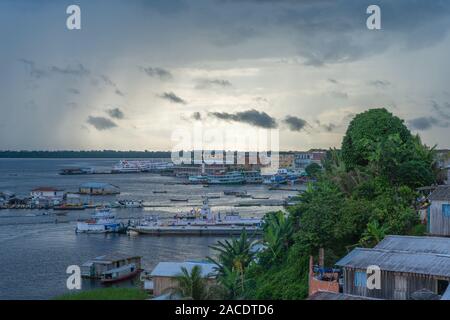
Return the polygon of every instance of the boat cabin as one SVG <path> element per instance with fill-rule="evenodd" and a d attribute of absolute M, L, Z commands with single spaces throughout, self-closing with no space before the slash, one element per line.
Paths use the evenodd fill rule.
<path fill-rule="evenodd" d="M 103 278 L 109 274 L 111 274 L 114 272 L 120 272 L 122 267 L 134 264 L 136 269 L 139 270 L 141 269 L 141 256 L 131 256 L 120 254 L 110 254 L 97 257 L 92 260 L 85 263 L 81 266 L 81 273 L 82 277 L 98 279 Z"/>

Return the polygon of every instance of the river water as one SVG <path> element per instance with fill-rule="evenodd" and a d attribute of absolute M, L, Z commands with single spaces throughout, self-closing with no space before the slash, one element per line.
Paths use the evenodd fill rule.
<path fill-rule="evenodd" d="M 60 294 L 66 293 L 66 268 L 70 265 L 79 265 L 97 256 L 112 253 L 119 253 L 142 256 L 143 268 L 151 270 L 159 261 L 175 261 L 198 260 L 214 253 L 208 248 L 223 237 L 169 236 L 158 237 L 146 236 L 75 234 L 76 220 L 88 218 L 93 210 L 73 211 L 68 213 L 66 217 L 56 217 L 51 210 L 15 210 L 0 210 L 0 299 L 50 299 Z M 281 207 L 269 205 L 295 193 L 286 191 L 270 191 L 263 185 L 225 186 L 212 186 L 206 189 L 200 185 L 179 185 L 182 179 L 147 173 L 139 174 L 112 174 L 69 176 L 58 175 L 59 170 L 66 167 L 93 167 L 100 170 L 111 167 L 118 159 L 0 159 L 0 191 L 11 191 L 20 196 L 28 196 L 31 189 L 41 186 L 49 186 L 62 188 L 68 191 L 76 191 L 79 185 L 87 181 L 107 182 L 120 187 L 121 194 L 113 197 L 92 197 L 93 202 L 109 202 L 118 199 L 128 199 L 143 200 L 148 207 L 141 209 L 115 209 L 116 217 L 125 221 L 129 219 L 138 219 L 148 214 L 157 213 L 161 216 L 172 216 L 178 212 L 184 212 L 201 205 L 202 197 L 209 195 L 220 195 L 219 199 L 210 199 L 210 205 L 214 211 L 238 210 L 244 216 L 261 216 L 268 212 L 281 209 Z M 223 195 L 223 190 L 244 190 L 254 196 L 269 196 L 270 200 L 258 200 L 244 199 Z M 82 290 L 91 289 L 102 285 L 95 281 L 83 280 Z M 234 207 L 241 202 L 251 203 L 260 202 L 264 204 L 256 206 Z M 188 203 L 176 203 L 169 201 L 173 197 L 190 199 Z M 116 285 L 123 286 L 138 285 L 138 278 Z M 168 191 L 163 194 L 156 194 L 152 191 Z"/>

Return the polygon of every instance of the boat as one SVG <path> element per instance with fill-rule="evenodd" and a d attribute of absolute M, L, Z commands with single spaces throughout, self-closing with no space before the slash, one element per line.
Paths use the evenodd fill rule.
<path fill-rule="evenodd" d="M 108 270 L 102 273 L 101 279 L 100 279 L 103 284 L 113 283 L 121 281 L 132 278 L 138 274 L 139 274 L 141 270 L 137 268 L 136 264 L 132 263 L 120 267 Z"/>
<path fill-rule="evenodd" d="M 221 174 L 213 175 L 208 175 L 207 178 L 207 183 L 211 185 L 212 184 L 224 185 L 235 184 L 243 184 L 245 181 L 244 177 L 242 173 L 237 171 L 234 171 L 225 173 Z"/>
<path fill-rule="evenodd" d="M 128 173 L 151 172 L 158 172 L 163 171 L 169 169 L 173 167 L 173 163 L 161 161 L 143 160 L 120 160 L 117 164 L 113 166 L 112 173 Z"/>
<path fill-rule="evenodd" d="M 191 184 L 204 184 L 208 183 L 208 176 L 204 175 L 195 175 L 193 176 L 189 176 L 188 178 L 188 182 Z"/>
<path fill-rule="evenodd" d="M 153 193 L 156 194 L 164 194 L 168 192 L 165 190 L 154 190 Z"/>
<path fill-rule="evenodd" d="M 90 220 L 82 221 L 77 222 L 76 233 L 115 233 L 122 232 L 126 227 L 121 223 L 117 222 L 117 221 L 112 213 L 110 208 L 97 208 L 92 216 Z"/>
<path fill-rule="evenodd" d="M 186 198 L 171 198 L 170 201 L 175 202 L 187 202 L 190 201 Z"/>
<path fill-rule="evenodd" d="M 64 168 L 59 171 L 60 176 L 61 175 L 78 175 L 89 174 L 93 174 L 94 172 L 95 171 L 91 168 Z"/>
<path fill-rule="evenodd" d="M 66 204 L 63 204 L 56 206 L 53 207 L 53 210 L 84 210 L 85 208 L 85 206 L 81 204 L 70 204 L 64 203 Z"/>
<path fill-rule="evenodd" d="M 268 196 L 253 196 L 250 198 L 257 200 L 266 200 L 271 198 Z"/>
<path fill-rule="evenodd" d="M 135 226 L 129 228 L 141 234 L 160 235 L 235 235 L 241 234 L 244 229 L 250 233 L 258 234 L 262 233 L 262 219 L 254 217 L 248 218 L 243 218 L 235 211 L 224 213 L 219 212 L 215 215 L 209 206 L 209 200 L 204 198 L 203 204 L 200 210 L 194 208 L 189 212 L 182 214 L 178 214 L 171 219 L 161 219 L 152 215 L 152 219 L 145 219 Z"/>
<path fill-rule="evenodd" d="M 129 208 L 142 208 L 143 206 L 143 201 L 141 200 L 120 200 L 116 203 L 120 206 L 118 207 Z"/>
<path fill-rule="evenodd" d="M 242 194 L 247 194 L 247 192 L 245 191 L 238 191 L 233 190 L 229 191 L 223 191 L 224 195 L 237 196 L 244 195 Z"/>
<path fill-rule="evenodd" d="M 118 253 L 114 253 L 112 254 L 102 255 L 84 263 L 81 266 L 81 275 L 83 278 L 100 279 L 103 284 L 118 282 L 133 277 L 142 271 L 141 266 L 141 256 L 130 256 Z"/>
<path fill-rule="evenodd" d="M 243 171 L 241 172 L 244 178 L 246 184 L 259 184 L 263 182 L 263 179 L 261 175 L 260 171 L 254 170 L 252 171 Z"/>

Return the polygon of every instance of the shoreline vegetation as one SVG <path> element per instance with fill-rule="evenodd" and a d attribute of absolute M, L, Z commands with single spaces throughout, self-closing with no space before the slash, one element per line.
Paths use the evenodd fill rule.
<path fill-rule="evenodd" d="M 144 300 L 149 298 L 149 296 L 143 289 L 137 288 L 117 288 L 111 287 L 109 288 L 102 288 L 85 291 L 76 292 L 72 292 L 65 294 L 60 295 L 54 298 L 54 300 Z"/>

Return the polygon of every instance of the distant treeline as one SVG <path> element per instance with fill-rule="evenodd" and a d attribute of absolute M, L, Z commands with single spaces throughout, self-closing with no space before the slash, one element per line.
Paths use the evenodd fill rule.
<path fill-rule="evenodd" d="M 0 151 L 0 158 L 119 158 L 124 159 L 147 158 L 171 158 L 171 151 L 126 151 L 104 150 L 76 151 L 65 150 L 57 151 L 28 151 L 24 150 L 22 151 Z M 294 153 L 296 151 L 279 151 L 280 155 Z"/>
<path fill-rule="evenodd" d="M 131 158 L 170 158 L 172 152 L 166 151 L 125 151 L 103 150 L 93 150 L 91 151 L 0 151 L 0 158 Z"/>

